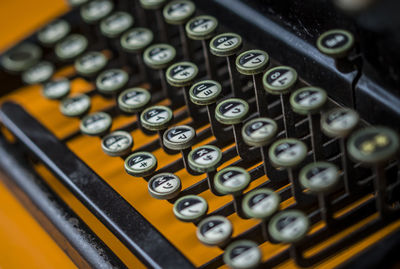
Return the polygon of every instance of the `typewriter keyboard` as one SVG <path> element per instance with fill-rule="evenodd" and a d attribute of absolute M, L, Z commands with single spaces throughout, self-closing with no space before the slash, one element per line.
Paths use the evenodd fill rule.
<path fill-rule="evenodd" d="M 26 147 L 35 170 L 46 182 L 88 225 L 128 268 L 133 266 L 134 255 L 146 266 L 166 268 L 215 268 L 227 266 L 233 268 L 309 267 L 331 268 L 347 262 L 400 228 L 397 185 L 400 181 L 398 132 L 388 127 L 371 125 L 353 109 L 342 105 L 327 90 L 311 84 L 302 78 L 302 71 L 280 62 L 262 48 L 243 38 L 240 31 L 221 24 L 218 19 L 196 8 L 195 1 L 181 0 L 151 0 L 129 1 L 94 0 L 90 1 L 69 1 L 73 8 L 65 15 L 49 23 L 32 36 L 2 55 L 1 64 L 9 80 L 24 85 L 4 96 L 1 101 L 0 117 L 4 135 Z M 314 44 L 322 53 L 339 61 L 350 61 L 347 56 L 354 53 L 356 40 L 349 31 L 336 29 L 322 34 Z"/>

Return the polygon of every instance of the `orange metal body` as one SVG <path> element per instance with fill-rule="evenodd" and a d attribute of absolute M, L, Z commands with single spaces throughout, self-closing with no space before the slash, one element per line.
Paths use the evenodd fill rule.
<path fill-rule="evenodd" d="M 72 150 L 130 203 L 187 257 L 196 265 L 200 265 L 222 253 L 220 249 L 201 245 L 195 236 L 196 228 L 193 224 L 180 222 L 173 216 L 171 204 L 150 197 L 147 190 L 147 184 L 143 179 L 130 176 L 125 173 L 122 159 L 112 158 L 102 152 L 99 138 L 80 136 L 67 143 Z M 0 233 L 0 241 L 5 243 L 0 245 L 0 268 L 19 268 L 34 264 L 41 268 L 70 268 L 75 267 L 68 258 L 8 192 L 4 187 L 0 185 Z M 47 0 L 15 0 L 0 2 L 0 14 L 7 14 L 0 17 L 0 31 L 3 35 L 0 39 L 0 48 L 4 49 L 38 27 L 49 19 L 67 10 L 63 1 Z M 59 111 L 57 102 L 44 99 L 41 95 L 39 85 L 34 85 L 19 90 L 4 98 L 14 100 L 22 105 L 58 137 L 63 138 L 79 128 L 79 120 L 64 117 Z M 60 183 L 43 166 L 37 165 L 37 171 L 58 194 L 92 229 L 117 255 L 130 268 L 144 267 L 113 234 L 98 220 Z M 400 222 L 395 222 L 387 228 L 372 235 L 359 243 L 321 263 L 319 268 L 332 268 L 399 228 Z M 234 236 L 256 225 L 259 221 L 239 219 L 235 214 L 228 218 L 234 223 Z M 377 217 L 375 215 L 308 251 L 310 255 Z M 231 200 L 229 196 L 217 197 L 207 191 L 201 194 L 209 203 L 211 212 Z M 265 259 L 285 249 L 288 245 L 265 243 L 261 246 Z M 131 132 L 135 142 L 134 149 L 155 139 L 155 136 L 147 136 L 138 131 Z M 81 79 L 77 79 L 72 82 L 72 93 L 89 91 L 93 86 Z M 183 189 L 203 178 L 200 176 L 191 176 L 182 170 L 177 173 L 183 183 Z M 178 155 L 170 156 L 159 150 L 154 153 L 159 161 L 159 168 L 177 159 Z M 92 111 L 112 105 L 112 101 L 96 96 L 93 100 Z M 113 123 L 113 129 L 136 119 L 134 117 L 118 116 Z M 250 189 L 269 179 L 263 177 L 251 183 Z M 287 262 L 281 267 L 295 267 L 294 262 Z M 321 228 L 324 224 L 318 224 L 313 227 L 312 233 Z M 73 67 L 63 71 L 63 75 L 74 72 Z M 290 200 L 281 205 L 284 208 L 294 201 Z M 237 159 L 231 159 L 225 166 Z M 13 209 L 8 205 L 13 203 Z"/>

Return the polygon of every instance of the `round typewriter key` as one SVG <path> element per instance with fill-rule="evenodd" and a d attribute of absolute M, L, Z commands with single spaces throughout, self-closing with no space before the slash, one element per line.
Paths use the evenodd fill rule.
<path fill-rule="evenodd" d="M 249 50 L 240 54 L 236 59 L 236 67 L 239 72 L 245 75 L 255 75 L 263 72 L 267 67 L 269 63 L 269 55 L 265 52 L 261 50 Z"/>
<path fill-rule="evenodd" d="M 201 221 L 198 226 L 196 234 L 199 241 L 206 245 L 211 246 L 222 246 L 226 244 L 229 240 L 233 232 L 233 228 L 231 223 L 226 217 L 215 215 L 217 216 L 212 216 L 205 219 Z"/>
<path fill-rule="evenodd" d="M 242 198 L 243 200 L 242 192 L 247 188 L 251 181 L 250 174 L 244 169 L 239 167 L 235 167 L 231 166 L 223 169 L 216 174 L 214 178 L 214 184 L 215 188 L 219 193 L 224 194 L 229 194 L 233 196 L 234 200 L 234 205 L 236 212 L 238 216 L 243 218 L 247 218 L 243 211 L 242 204 Z"/>
<path fill-rule="evenodd" d="M 67 96 L 70 92 L 70 82 L 68 79 L 64 78 L 59 78 L 61 79 L 56 79 L 48 82 L 43 85 L 42 92 L 43 96 L 44 96 L 49 99 L 56 100 L 61 99 Z"/>
<path fill-rule="evenodd" d="M 181 180 L 175 175 L 171 173 L 162 173 L 154 176 L 149 180 L 148 185 L 148 190 L 151 196 L 157 199 L 171 199 L 177 196 L 179 193 L 181 189 Z"/>
<path fill-rule="evenodd" d="M 140 3 L 143 8 L 148 9 L 158 9 L 162 7 L 165 4 L 166 0 L 140 0 Z"/>
<path fill-rule="evenodd" d="M 199 82 L 198 82 L 193 85 L 192 86 L 189 91 L 190 100 L 194 103 L 198 105 L 209 105 L 215 103 L 219 97 L 222 90 L 221 84 L 216 81 L 212 80 L 204 80 Z"/>
<path fill-rule="evenodd" d="M 223 101 L 218 104 L 216 108 L 216 116 L 217 120 L 223 124 L 227 124 L 228 125 L 233 124 L 238 124 L 242 122 L 247 115 L 249 110 L 249 107 L 247 102 L 241 99 L 237 98 L 231 98 Z"/>
<path fill-rule="evenodd" d="M 190 85 L 197 75 L 198 73 L 198 69 L 196 65 L 190 62 L 180 62 L 172 65 L 167 69 L 166 73 L 167 81 L 173 86 L 178 87 L 182 87 Z"/>
<path fill-rule="evenodd" d="M 164 132 L 163 137 L 163 142 L 164 146 L 171 150 L 180 151 L 182 155 L 182 159 L 185 167 L 189 174 L 196 175 L 196 171 L 192 170 L 188 163 L 188 155 L 191 150 L 191 146 L 194 144 L 195 140 L 196 134 L 195 130 L 191 127 L 186 125 L 176 126 L 171 128 Z"/>
<path fill-rule="evenodd" d="M 173 150 L 183 150 L 189 148 L 193 145 L 196 134 L 195 130 L 191 127 L 186 125 L 181 125 L 179 126 L 175 126 L 169 129 L 164 133 L 163 138 L 163 139 L 165 146 Z"/>
<path fill-rule="evenodd" d="M 114 5 L 112 1 L 108 0 L 94 0 L 81 7 L 80 13 L 83 19 L 86 23 L 93 24 L 104 18 L 110 14 L 114 7 Z"/>
<path fill-rule="evenodd" d="M 145 89 L 136 87 L 134 88 L 130 88 L 122 92 L 118 97 L 118 105 L 119 109 L 126 113 L 133 113 L 140 112 L 148 105 L 151 100 L 151 95 L 149 91 Z"/>
<path fill-rule="evenodd" d="M 208 78 L 212 79 L 216 79 L 217 75 L 216 74 L 216 66 L 214 60 L 211 56 L 208 47 L 208 40 L 213 36 L 218 25 L 218 21 L 213 16 L 201 15 L 203 16 L 198 16 L 192 19 L 187 23 L 185 28 L 187 33 L 188 37 L 194 40 L 200 40 L 202 45 L 203 54 L 204 56 L 207 73 Z"/>
<path fill-rule="evenodd" d="M 295 85 L 297 81 L 298 77 L 296 70 L 291 67 L 287 66 L 278 66 L 269 70 L 264 74 L 263 79 L 263 85 L 265 89 L 268 93 L 277 95 L 286 94 L 290 92 Z"/>
<path fill-rule="evenodd" d="M 214 183 L 214 179 L 216 172 L 217 168 L 220 164 L 222 159 L 222 152 L 218 147 L 210 145 L 203 145 L 193 150 L 189 153 L 188 160 L 189 165 L 191 169 L 197 172 L 202 173 L 207 173 L 207 179 L 209 188 L 212 193 L 218 196 L 221 194 L 215 189 Z"/>
<path fill-rule="evenodd" d="M 358 125 L 359 121 L 359 116 L 357 112 L 349 108 L 344 108 L 336 108 L 322 115 L 321 122 L 321 128 L 324 133 L 328 136 L 333 137 L 347 137 L 354 129 Z"/>
<path fill-rule="evenodd" d="M 186 222 L 195 222 L 205 216 L 208 210 L 208 205 L 205 199 L 199 196 L 193 195 L 188 195 L 178 199 L 174 204 L 173 211 L 175 216 L 180 220 Z"/>
<path fill-rule="evenodd" d="M 167 69 L 166 74 L 167 81 L 171 86 L 178 87 L 182 87 L 182 89 L 184 96 L 185 103 L 187 107 L 190 116 L 194 120 L 198 121 L 203 120 L 199 112 L 199 108 L 193 104 L 190 100 L 189 93 L 188 94 L 189 89 L 187 87 L 191 85 L 198 73 L 198 67 L 194 64 L 190 62 L 179 62 L 172 65 Z"/>
<path fill-rule="evenodd" d="M 339 171 L 337 167 L 333 164 L 326 162 L 315 162 L 308 165 L 301 169 L 299 176 L 300 182 L 303 187 L 309 189 L 312 193 L 316 193 L 318 196 L 319 203 L 322 220 L 324 220 L 327 225 L 332 225 L 333 219 L 333 213 L 329 198 L 327 196 L 328 193 L 332 191 L 339 181 Z"/>
<path fill-rule="evenodd" d="M 388 128 L 384 127 L 380 127 L 372 126 L 360 130 L 351 135 L 347 145 L 351 157 L 355 160 L 362 163 L 372 165 L 382 163 L 384 163 L 392 158 L 397 152 L 399 148 L 399 139 L 397 134 L 392 130 Z"/>
<path fill-rule="evenodd" d="M 105 134 L 111 127 L 112 123 L 112 119 L 107 113 L 101 112 L 96 112 L 96 113 L 88 115 L 81 119 L 80 128 L 81 132 L 87 135 L 94 136 L 101 136 Z"/>
<path fill-rule="evenodd" d="M 83 94 L 76 96 L 67 98 L 62 100 L 60 104 L 60 110 L 63 115 L 70 117 L 78 117 L 83 115 L 87 113 L 89 110 L 91 106 L 91 102 L 90 97 L 84 94 Z"/>
<path fill-rule="evenodd" d="M 276 122 L 274 120 L 267 118 L 257 118 L 248 122 L 243 126 L 242 133 L 243 138 L 246 143 L 251 146 L 260 147 L 267 145 L 272 139 L 274 139 L 278 129 Z"/>
<path fill-rule="evenodd" d="M 338 29 L 334 29 L 323 33 L 317 40 L 317 46 L 320 51 L 325 54 L 334 58 L 341 58 L 345 56 L 352 49 L 354 45 L 354 39 L 353 35 L 349 32 L 345 30 Z"/>
<path fill-rule="evenodd" d="M 166 22 L 173 25 L 178 25 L 181 42 L 183 53 L 184 58 L 189 60 L 191 58 L 190 45 L 186 36 L 184 25 L 190 18 L 194 13 L 196 8 L 193 2 L 185 0 L 176 0 L 169 3 L 164 7 L 163 11 L 163 15 Z"/>
<path fill-rule="evenodd" d="M 289 94 L 290 92 L 296 84 L 298 77 L 296 70 L 290 67 L 286 66 L 277 66 L 267 71 L 263 76 L 263 84 L 264 88 L 268 93 L 276 95 L 280 95 L 282 110 L 284 127 L 286 132 L 286 137 L 294 137 L 296 133 L 295 132 L 295 122 L 293 112 L 290 107 Z"/>
<path fill-rule="evenodd" d="M 376 196 L 375 196 L 377 208 L 381 215 L 385 215 L 388 211 L 387 198 L 387 184 L 386 180 L 385 165 L 399 152 L 399 138 L 395 131 L 386 127 L 376 126 L 372 126 L 357 131 L 350 136 L 347 145 L 348 151 L 352 159 L 365 165 L 372 166 L 374 171 L 374 181 Z"/>
<path fill-rule="evenodd" d="M 311 141 L 313 152 L 314 161 L 317 161 L 323 159 L 322 146 L 322 136 L 320 130 L 320 111 L 326 103 L 328 99 L 327 94 L 323 89 L 314 87 L 304 87 L 292 93 L 290 97 L 290 101 L 293 111 L 299 114 L 308 116 L 309 128 L 311 136 Z"/>
<path fill-rule="evenodd" d="M 257 244 L 252 241 L 248 240 L 239 240 L 229 245 L 226 249 L 223 255 L 223 259 L 225 263 L 231 268 L 236 269 L 247 269 L 258 268 L 261 262 L 262 257 L 262 253 Z"/>
<path fill-rule="evenodd" d="M 223 127 L 220 123 L 216 120 L 215 115 L 216 102 L 219 97 L 221 92 L 222 92 L 222 88 L 220 84 L 216 81 L 212 80 L 204 80 L 194 84 L 189 90 L 189 95 L 191 102 L 197 105 L 202 106 L 206 106 L 207 109 L 208 119 L 210 123 L 212 133 L 217 140 L 221 141 L 225 140 L 230 137 L 224 132 Z"/>
<path fill-rule="evenodd" d="M 157 26 L 158 34 L 159 32 L 160 40 L 163 42 L 168 43 L 168 34 L 166 24 L 164 20 L 162 12 L 162 8 L 167 1 L 165 0 L 140 0 L 141 7 L 144 9 L 151 10 L 155 13 L 155 17 Z"/>
<path fill-rule="evenodd" d="M 54 65 L 51 63 L 46 61 L 42 61 L 31 67 L 22 73 L 22 79 L 25 83 L 30 84 L 42 83 L 50 79 L 54 72 Z"/>
<path fill-rule="evenodd" d="M 31 43 L 24 43 L 19 45 L 6 53 L 1 57 L 1 65 L 7 70 L 13 72 L 20 72 L 25 70 L 32 66 L 38 62 L 42 55 L 42 50 L 37 46 Z"/>
<path fill-rule="evenodd" d="M 268 155 L 271 162 L 275 167 L 280 168 L 284 168 L 288 171 L 288 175 L 292 186 L 292 193 L 298 203 L 305 196 L 302 192 L 301 186 L 298 181 L 294 177 L 298 175 L 298 166 L 304 161 L 306 157 L 308 152 L 307 147 L 302 141 L 296 139 L 290 138 L 281 139 L 272 144 L 269 149 L 269 153 Z"/>
<path fill-rule="evenodd" d="M 339 171 L 337 167 L 333 164 L 325 162 L 315 162 L 308 165 L 301 169 L 299 176 L 300 182 L 304 188 L 308 188 L 311 192 L 320 193 L 324 193 L 328 192 L 332 190 L 332 188 L 336 186 L 339 180 Z"/>
<path fill-rule="evenodd" d="M 212 145 L 203 145 L 191 151 L 189 155 L 189 164 L 193 170 L 203 173 L 211 172 L 216 170 L 220 163 L 222 159 L 222 154 L 221 150 L 217 147 Z"/>
<path fill-rule="evenodd" d="M 215 118 L 221 123 L 225 125 L 233 125 L 233 132 L 235 140 L 236 148 L 238 154 L 242 159 L 246 159 L 248 156 L 246 155 L 247 149 L 242 137 L 241 130 L 242 126 L 242 122 L 247 115 L 249 110 L 249 107 L 247 102 L 241 99 L 237 98 L 231 98 L 223 101 L 218 104 L 215 111 Z"/>
<path fill-rule="evenodd" d="M 104 54 L 100 52 L 91 51 L 84 54 L 75 61 L 75 68 L 78 74 L 83 75 L 81 76 L 89 77 L 95 75 L 105 67 L 108 61 Z"/>
<path fill-rule="evenodd" d="M 242 45 L 242 38 L 238 34 L 232 33 L 224 33 L 214 37 L 210 42 L 209 47 L 210 45 L 210 52 L 216 56 L 221 57 L 226 57 L 227 64 L 230 80 L 230 85 L 232 92 L 235 97 L 241 97 L 242 93 L 240 87 L 241 87 L 239 77 L 236 70 L 235 65 L 235 56 L 237 52 L 241 49 Z"/>
<path fill-rule="evenodd" d="M 85 51 L 88 45 L 88 41 L 83 35 L 77 34 L 71 34 L 64 39 L 57 43 L 55 47 L 55 55 L 62 60 L 69 60 L 78 56 Z"/>
<path fill-rule="evenodd" d="M 164 96 L 166 98 L 171 98 L 176 94 L 170 89 L 168 85 L 165 77 L 165 73 L 164 69 L 170 65 L 176 56 L 176 52 L 175 48 L 170 45 L 166 44 L 156 44 L 149 47 L 144 51 L 143 56 L 144 63 L 149 67 L 158 71 Z"/>
<path fill-rule="evenodd" d="M 348 161 L 348 154 L 346 146 L 347 140 L 348 135 L 356 128 L 359 122 L 359 116 L 357 112 L 351 109 L 347 108 L 335 108 L 322 115 L 321 120 L 321 126 L 322 132 L 326 135 L 330 137 L 334 137 L 339 138 L 340 149 L 342 154 L 341 155 L 341 161 L 343 173 L 345 188 L 347 193 L 351 193 L 355 189 L 356 185 L 353 179 L 354 175 L 354 168 L 350 161 Z"/>
<path fill-rule="evenodd" d="M 69 3 L 70 7 L 75 7 L 79 6 L 88 2 L 88 0 L 68 0 L 68 5 Z"/>
<path fill-rule="evenodd" d="M 111 133 L 102 138 L 101 145 L 104 152 L 110 156 L 116 157 L 121 156 L 127 155 L 130 152 L 133 145 L 133 140 L 131 136 L 128 132 L 122 131 L 115 131 Z"/>
<path fill-rule="evenodd" d="M 141 121 L 144 127 L 152 131 L 157 131 L 162 130 L 167 128 L 173 118 L 173 114 L 171 110 L 167 107 L 163 106 L 153 106 L 144 110 L 141 115 Z"/>
<path fill-rule="evenodd" d="M 144 61 L 142 57 L 142 51 L 148 46 L 152 43 L 154 37 L 152 32 L 146 28 L 137 27 L 129 30 L 121 36 L 120 42 L 122 49 L 126 52 L 134 55 L 134 58 L 128 58 L 131 62 L 133 66 L 137 66 L 139 73 L 143 80 L 147 81 L 149 76 Z"/>
<path fill-rule="evenodd" d="M 305 144 L 301 141 L 296 139 L 288 138 L 286 139 L 281 139 L 276 142 L 270 147 L 269 152 L 269 157 L 272 163 L 277 167 L 289 168 L 294 167 L 300 164 L 305 158 L 307 154 L 307 148 Z"/>
<path fill-rule="evenodd" d="M 127 72 L 121 69 L 110 69 L 104 71 L 97 76 L 96 81 L 96 86 L 99 92 L 106 95 L 112 95 L 117 93 L 121 88 L 125 86 L 128 81 L 129 78 Z"/>
<path fill-rule="evenodd" d="M 206 15 L 201 15 L 203 16 L 198 16 L 190 20 L 186 25 L 186 32 L 189 37 L 195 40 L 201 40 L 208 39 L 212 37 L 218 25 L 218 21 L 214 17 Z"/>
<path fill-rule="evenodd" d="M 243 209 L 246 215 L 252 218 L 262 219 L 266 219 L 273 215 L 279 208 L 280 203 L 280 199 L 279 195 L 270 189 L 262 188 L 260 189 L 254 190 L 245 195 L 242 204 Z"/>
<path fill-rule="evenodd" d="M 264 173 L 268 176 L 270 180 L 274 180 L 273 172 L 275 171 L 272 167 L 268 159 L 268 151 L 267 146 L 272 142 L 276 135 L 278 130 L 278 126 L 274 120 L 267 118 L 257 118 L 248 122 L 243 126 L 242 131 L 242 137 L 245 143 L 250 146 L 259 147 L 262 159 L 264 163 Z"/>
<path fill-rule="evenodd" d="M 327 96 L 326 91 L 320 88 L 314 87 L 305 87 L 295 91 L 291 96 L 290 101 L 293 110 L 297 113 L 302 115 L 306 115 L 316 113 L 318 113 L 327 101 Z"/>
<path fill-rule="evenodd" d="M 147 181 L 147 177 L 153 174 L 157 167 L 157 160 L 155 156 L 151 153 L 149 152 L 137 152 L 128 156 L 125 160 L 124 166 L 127 173 L 133 176 L 140 177 L 144 177 Z"/>
<path fill-rule="evenodd" d="M 133 25 L 134 21 L 133 17 L 129 14 L 125 12 L 119 11 L 118 11 L 103 19 L 100 24 L 100 29 L 103 35 L 104 35 L 109 38 L 114 38 L 120 35 L 129 28 Z"/>
<path fill-rule="evenodd" d="M 298 210 L 287 210 L 279 213 L 274 216 L 271 220 L 269 224 L 269 231 L 271 236 L 276 240 L 280 242 L 287 243 L 295 243 L 299 241 L 305 237 L 309 229 L 309 220 L 305 214 Z"/>
<path fill-rule="evenodd" d="M 280 206 L 280 196 L 272 190 L 265 188 L 254 190 L 246 194 L 242 202 L 242 207 L 244 212 L 248 217 L 253 218 L 260 219 L 262 223 L 261 224 L 262 231 L 264 239 L 271 241 L 270 236 L 268 232 L 268 224 L 270 217 L 278 211 Z"/>
<path fill-rule="evenodd" d="M 141 125 L 146 129 L 150 131 L 158 131 L 159 142 L 161 146 L 165 152 L 171 154 L 177 152 L 173 152 L 166 147 L 163 142 L 163 135 L 168 126 L 173 119 L 173 112 L 168 107 L 162 106 L 153 106 L 146 109 L 141 113 L 140 117 Z"/>
<path fill-rule="evenodd" d="M 189 20 L 189 19 L 194 13 L 196 8 L 193 2 L 185 0 L 176 0 L 178 1 L 173 1 L 168 4 L 164 7 L 163 14 L 166 21 L 171 24 L 179 25 L 184 23 Z"/>
<path fill-rule="evenodd" d="M 235 33 L 225 33 L 215 36 L 210 42 L 210 49 L 211 51 L 214 55 L 222 57 L 229 56 L 236 54 L 242 47 L 242 40 L 241 36 Z"/>
<path fill-rule="evenodd" d="M 65 37 L 69 34 L 71 28 L 68 22 L 64 20 L 60 19 L 61 20 L 56 20 L 50 23 L 40 30 L 37 35 L 38 40 L 44 45 L 47 46 L 51 46 Z"/>
<path fill-rule="evenodd" d="M 277 214 L 273 217 L 269 223 L 269 233 L 274 240 L 282 242 L 291 244 L 290 253 L 291 258 L 298 264 L 300 264 L 303 257 L 302 253 L 298 246 L 300 243 L 306 236 L 308 232 L 310 224 L 308 219 L 305 214 L 298 210 L 287 210 Z"/>
<path fill-rule="evenodd" d="M 126 32 L 121 38 L 121 45 L 124 50 L 128 52 L 140 52 L 144 49 L 149 45 L 150 45 L 154 38 L 153 34 L 149 29 L 145 28 L 137 27 L 139 28 L 134 28 Z"/>
<path fill-rule="evenodd" d="M 271 113 L 268 112 L 268 105 L 270 102 L 266 93 L 262 88 L 262 73 L 267 67 L 269 63 L 269 57 L 267 53 L 261 50 L 249 50 L 240 54 L 236 59 L 236 67 L 239 72 L 244 75 L 248 75 L 252 76 L 253 87 L 255 93 L 257 110 L 260 117 L 267 116 Z"/>

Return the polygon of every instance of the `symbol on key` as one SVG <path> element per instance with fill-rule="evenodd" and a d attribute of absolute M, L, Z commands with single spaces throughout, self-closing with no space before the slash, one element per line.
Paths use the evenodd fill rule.
<path fill-rule="evenodd" d="M 326 91 L 320 88 L 314 87 L 305 87 L 294 91 L 290 97 L 290 103 L 292 107 L 293 111 L 299 114 L 308 116 L 309 127 L 311 138 L 311 142 L 313 151 L 313 155 L 314 161 L 323 160 L 322 144 L 322 135 L 320 131 L 320 119 L 321 117 L 320 112 L 326 103 L 328 99 Z"/>
<path fill-rule="evenodd" d="M 276 95 L 280 95 L 284 127 L 286 132 L 286 137 L 296 137 L 295 122 L 294 115 L 291 109 L 289 99 L 289 94 L 293 89 L 296 85 L 298 77 L 296 70 L 290 67 L 286 66 L 277 66 L 267 71 L 264 75 L 262 80 L 264 88 L 269 94 Z"/>
<path fill-rule="evenodd" d="M 224 33 L 214 37 L 209 44 L 211 53 L 219 57 L 226 57 L 227 64 L 230 80 L 230 85 L 232 93 L 234 97 L 241 97 L 242 95 L 240 82 L 239 77 L 237 71 L 235 67 L 235 62 L 237 51 L 238 53 L 242 46 L 242 39 L 240 35 L 233 33 Z"/>
<path fill-rule="evenodd" d="M 200 242 L 206 245 L 211 246 L 223 246 L 227 244 L 233 232 L 232 224 L 226 217 L 216 215 L 216 216 L 207 217 L 200 222 L 197 227 L 196 235 Z"/>
<path fill-rule="evenodd" d="M 199 196 L 193 195 L 188 195 L 178 199 L 174 204 L 173 211 L 175 216 L 180 220 L 184 222 L 192 222 L 196 223 L 207 214 L 208 209 L 208 205 L 205 199 Z"/>
<path fill-rule="evenodd" d="M 188 21 L 185 28 L 187 33 L 188 37 L 194 40 L 201 40 L 202 47 L 207 73 L 209 79 L 217 79 L 216 68 L 215 63 L 213 58 L 212 58 L 208 49 L 208 43 L 210 39 L 214 34 L 217 28 L 218 24 L 217 19 L 211 16 L 205 15 L 201 15 L 203 16 L 198 16 Z"/>
<path fill-rule="evenodd" d="M 216 190 L 220 193 L 224 195 L 229 194 L 233 196 L 233 199 L 235 210 L 238 216 L 242 218 L 248 218 L 243 211 L 242 205 L 242 201 L 243 197 L 242 193 L 249 185 L 251 180 L 250 175 L 245 169 L 238 167 L 231 166 L 226 168 L 225 168 L 217 173 L 214 178 L 214 185 Z"/>
<path fill-rule="evenodd" d="M 248 240 L 240 240 L 228 245 L 225 251 L 223 257 L 224 262 L 231 268 L 236 269 L 244 269 L 257 268 L 261 264 L 262 254 L 260 249 L 256 243 L 252 241 Z"/>
<path fill-rule="evenodd" d="M 149 177 L 153 174 L 157 167 L 157 160 L 155 156 L 151 153 L 149 152 L 135 152 L 126 158 L 124 163 L 125 171 L 129 174 L 136 177 L 142 177 L 147 181 L 149 181 Z"/>
<path fill-rule="evenodd" d="M 163 11 L 163 15 L 166 22 L 170 24 L 178 26 L 181 44 L 183 51 L 183 55 L 184 59 L 189 60 L 191 59 L 191 50 L 189 41 L 186 35 L 184 26 L 187 21 L 192 17 L 195 12 L 196 8 L 193 2 L 185 0 L 176 0 L 169 3 L 164 7 Z"/>
<path fill-rule="evenodd" d="M 133 141 L 132 136 L 128 133 L 124 131 L 115 131 L 111 133 L 102 138 L 101 145 L 104 152 L 110 156 L 115 157 L 121 156 L 125 156 L 130 153 L 131 150 L 133 146 Z"/>
<path fill-rule="evenodd" d="M 203 145 L 193 150 L 189 153 L 188 160 L 190 168 L 193 170 L 200 173 L 207 173 L 207 179 L 209 188 L 212 193 L 218 196 L 222 195 L 215 189 L 214 183 L 214 179 L 217 169 L 221 162 L 222 158 L 222 152 L 218 147 L 210 145 Z"/>
<path fill-rule="evenodd" d="M 165 200 L 169 200 L 176 197 L 179 193 L 181 189 L 181 180 L 175 175 L 171 173 L 162 173 L 154 176 L 149 180 L 148 185 L 148 190 L 151 196 L 157 199 Z"/>

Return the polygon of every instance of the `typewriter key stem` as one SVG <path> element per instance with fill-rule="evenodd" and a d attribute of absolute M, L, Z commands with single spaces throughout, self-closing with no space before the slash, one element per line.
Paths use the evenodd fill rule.
<path fill-rule="evenodd" d="M 285 127 L 286 133 L 285 131 L 286 138 L 291 137 L 296 137 L 295 119 L 293 111 L 290 108 L 290 100 L 289 102 L 290 95 L 288 94 L 281 94 L 280 96 L 282 109 L 283 117 L 284 129 Z"/>
<path fill-rule="evenodd" d="M 186 60 L 191 60 L 191 50 L 189 41 L 186 35 L 185 28 L 184 24 L 180 24 L 179 26 L 178 24 L 180 38 L 182 47 L 183 54 L 183 58 Z"/>
<path fill-rule="evenodd" d="M 158 29 L 161 42 L 165 43 L 169 43 L 167 28 L 167 26 L 165 22 L 163 16 L 162 11 L 161 9 L 157 9 L 155 12 L 157 27 Z"/>
<path fill-rule="evenodd" d="M 234 97 L 238 97 L 239 98 L 243 97 L 243 94 L 241 90 L 241 85 L 238 72 L 236 70 L 235 65 L 236 57 L 235 55 L 231 55 L 226 57 L 228 70 L 229 74 L 230 84 L 231 90 L 232 92 Z"/>
<path fill-rule="evenodd" d="M 268 96 L 267 92 L 263 89 L 262 82 L 262 78 L 263 74 L 259 72 L 259 74 L 252 75 L 253 85 L 255 93 L 256 100 L 256 104 L 259 117 L 269 117 L 268 104 Z"/>
<path fill-rule="evenodd" d="M 225 132 L 222 124 L 216 120 L 215 115 L 215 111 L 216 105 L 214 102 L 213 104 L 207 105 L 207 111 L 210 124 L 211 131 L 213 135 L 219 142 L 228 140 L 232 137 L 231 133 Z"/>
<path fill-rule="evenodd" d="M 216 69 L 214 58 L 213 59 L 210 52 L 208 49 L 208 44 L 207 46 L 208 40 L 201 40 L 203 53 L 204 57 L 207 74 L 208 78 L 214 80 L 217 78 L 217 74 Z"/>
<path fill-rule="evenodd" d="M 321 118 L 319 113 L 315 114 L 308 114 L 309 130 L 310 128 L 311 143 L 313 151 L 313 156 L 314 162 L 318 161 L 323 159 L 322 144 L 322 136 L 320 130 L 320 118 Z"/>

